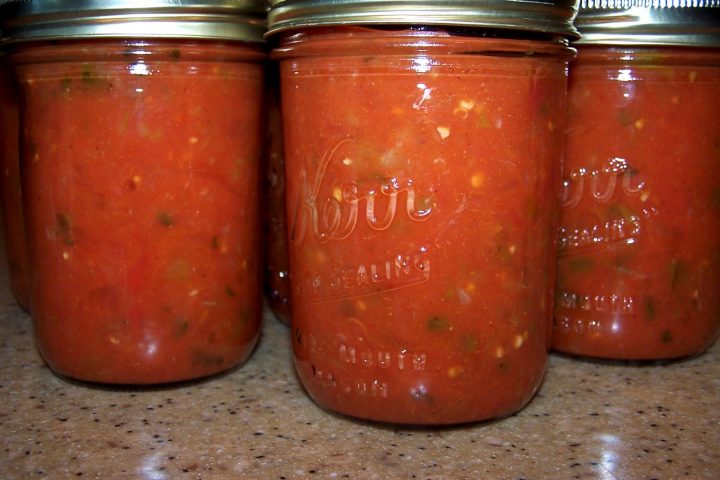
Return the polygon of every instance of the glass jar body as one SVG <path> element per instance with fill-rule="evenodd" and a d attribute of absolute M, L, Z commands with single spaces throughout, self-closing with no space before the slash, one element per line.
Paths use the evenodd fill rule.
<path fill-rule="evenodd" d="M 558 278 L 553 344 L 556 349 L 568 353 L 613 359 L 653 360 L 675 358 L 701 353 L 714 341 L 720 329 L 720 169 L 718 154 L 720 139 L 720 50 L 714 49 L 582 46 L 570 70 L 569 111 Z"/>
<path fill-rule="evenodd" d="M 285 202 L 285 171 L 283 147 L 283 136 L 280 97 L 279 72 L 276 64 L 268 65 L 267 85 L 267 129 L 265 159 L 265 246 L 265 273 L 264 284 L 269 307 L 277 319 L 286 324 L 290 324 L 290 300 L 289 267 Z"/>
<path fill-rule="evenodd" d="M 2 201 L 3 228 L 5 241 L 5 250 L 8 268 L 10 290 L 17 303 L 25 310 L 29 310 L 28 264 L 22 205 L 19 152 L 19 115 L 17 97 L 17 90 L 9 68 L 3 58 L 0 57 L 0 170 L 2 177 L 0 184 L 0 193 Z"/>
<path fill-rule="evenodd" d="M 144 384 L 180 381 L 214 374 L 239 364 L 249 356 L 258 337 L 261 305 L 259 247 L 259 163 L 262 145 L 262 55 L 254 48 L 240 43 L 100 40 L 19 45 L 10 55 L 22 92 L 24 140 L 21 148 L 30 264 L 32 311 L 39 349 L 54 372 L 76 379 L 103 383 Z"/>
<path fill-rule="evenodd" d="M 286 160 L 286 183 L 293 342 L 296 366 L 306 390 L 319 405 L 351 416 L 386 422 L 421 424 L 450 424 L 506 416 L 526 405 L 538 387 L 545 369 L 551 324 L 561 152 L 566 89 L 566 67 L 572 52 L 560 42 L 495 39 L 424 30 L 394 30 L 351 27 L 303 32 L 284 37 L 274 54 L 280 60 Z"/>

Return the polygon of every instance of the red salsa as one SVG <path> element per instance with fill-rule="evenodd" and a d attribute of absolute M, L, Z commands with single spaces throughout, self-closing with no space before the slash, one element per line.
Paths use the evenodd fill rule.
<path fill-rule="evenodd" d="M 570 70 L 569 112 L 558 282 L 553 347 L 574 354 L 615 359 L 663 359 L 697 354 L 709 347 L 720 331 L 720 86 L 720 53 L 717 49 L 667 48 L 614 48 L 583 46 Z"/>
<path fill-rule="evenodd" d="M 22 91 L 24 141 L 22 148 L 31 275 L 32 310 L 39 348 L 51 368 L 60 374 L 85 381 L 131 384 L 170 382 L 210 375 L 237 365 L 249 356 L 258 337 L 261 308 L 259 241 L 259 163 L 262 141 L 262 53 L 242 43 L 162 41 L 119 41 L 109 40 L 20 45 L 10 54 Z"/>
<path fill-rule="evenodd" d="M 543 377 L 548 349 L 554 277 L 561 140 L 565 103 L 567 48 L 559 43 L 458 36 L 442 32 L 356 28 L 315 31 L 286 37 L 276 54 L 281 62 L 282 94 L 285 137 L 293 344 L 297 369 L 305 388 L 319 405 L 348 415 L 387 422 L 426 424 L 458 423 L 508 415 L 528 403 Z"/>

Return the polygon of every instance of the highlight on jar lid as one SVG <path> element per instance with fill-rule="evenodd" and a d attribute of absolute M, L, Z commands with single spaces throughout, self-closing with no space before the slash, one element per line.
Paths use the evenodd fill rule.
<path fill-rule="evenodd" d="M 267 3 L 263 0 L 146 0 L 141 2 L 130 0 L 0 0 L 0 23 L 6 43 L 21 41 L 119 37 L 150 38 L 188 38 L 222 40 L 237 40 L 249 42 L 262 42 L 266 26 Z"/>
<path fill-rule="evenodd" d="M 619 45 L 663 45 L 720 47 L 720 0 L 580 0 L 579 12 L 575 24 L 581 35 L 578 44 Z"/>
<path fill-rule="evenodd" d="M 579 35 L 573 24 L 577 9 L 577 0 L 459 0 L 451 2 L 439 0 L 404 1 L 400 0 L 270 0 L 271 8 L 268 15 L 268 35 L 296 28 L 339 25 L 424 25 L 515 30 L 548 33 L 575 38 Z"/>

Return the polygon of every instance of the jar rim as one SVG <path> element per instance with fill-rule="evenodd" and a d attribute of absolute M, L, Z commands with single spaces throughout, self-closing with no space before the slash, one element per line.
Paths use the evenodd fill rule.
<path fill-rule="evenodd" d="M 622 45 L 691 46 L 720 47 L 720 0 L 580 0 L 579 11 L 575 23 L 581 35 L 578 45 L 588 44 L 599 45 Z"/>
<path fill-rule="evenodd" d="M 573 23 L 577 11 L 576 0 L 459 0 L 451 2 L 439 0 L 271 0 L 268 16 L 268 36 L 294 29 L 323 26 L 370 25 L 416 25 L 503 29 L 547 33 L 573 38 L 579 37 Z"/>
<path fill-rule="evenodd" d="M 146 0 L 141 3 L 125 0 L 0 0 L 0 27 L 4 44 L 34 40 L 54 40 L 88 38 L 181 38 L 227 40 L 239 40 L 249 42 L 263 42 L 263 35 L 266 29 L 266 2 L 262 0 Z"/>

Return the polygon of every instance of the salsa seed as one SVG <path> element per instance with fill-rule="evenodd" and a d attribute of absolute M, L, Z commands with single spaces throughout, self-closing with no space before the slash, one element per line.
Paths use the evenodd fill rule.
<path fill-rule="evenodd" d="M 476 189 L 480 188 L 484 185 L 485 177 L 484 179 L 484 174 L 480 172 L 476 172 L 476 173 L 472 175 L 470 183 L 471 183 L 472 188 Z"/>
<path fill-rule="evenodd" d="M 457 107 L 453 110 L 453 114 L 457 117 L 463 118 L 467 118 L 471 111 L 475 106 L 475 102 L 472 100 L 460 100 Z"/>
<path fill-rule="evenodd" d="M 467 109 L 460 107 L 458 107 L 454 109 L 453 114 L 454 115 L 463 119 L 466 119 L 469 115 L 469 113 Z"/>
<path fill-rule="evenodd" d="M 443 139 L 444 140 L 449 137 L 450 133 L 450 128 L 448 127 L 442 126 L 438 126 L 436 129 L 442 140 Z"/>
<path fill-rule="evenodd" d="M 341 202 L 343 197 L 342 196 L 342 191 L 340 187 L 335 187 L 333 190 L 333 197 L 339 202 Z"/>
<path fill-rule="evenodd" d="M 459 104 L 459 108 L 461 108 L 469 111 L 473 109 L 476 103 L 472 100 L 460 100 Z"/>

